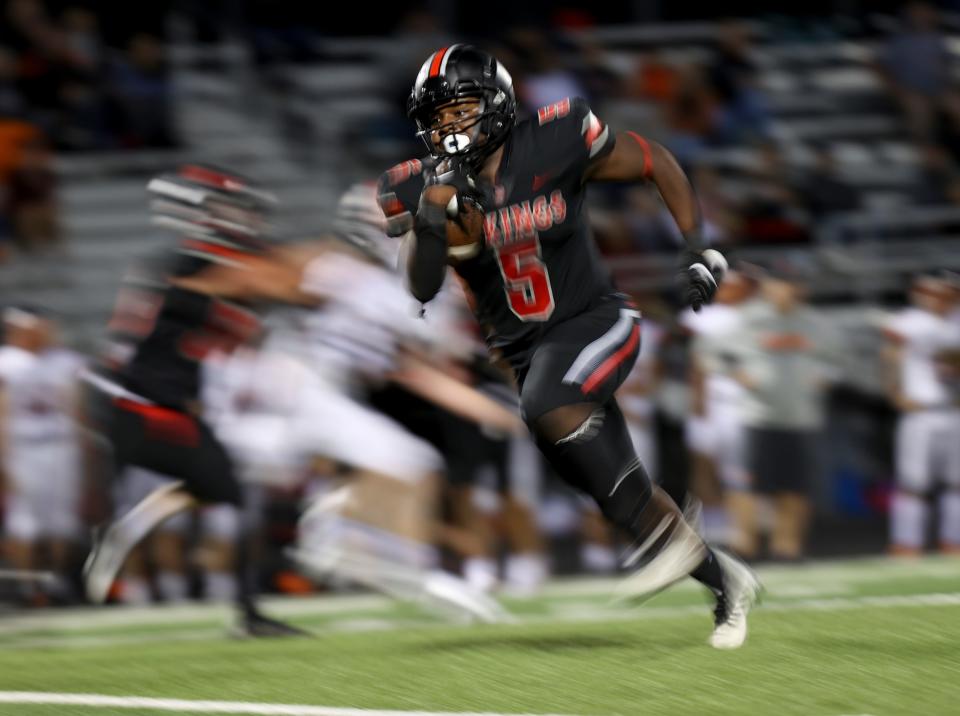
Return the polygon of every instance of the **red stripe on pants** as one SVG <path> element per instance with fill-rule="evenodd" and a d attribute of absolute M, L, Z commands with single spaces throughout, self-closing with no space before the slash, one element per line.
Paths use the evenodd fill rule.
<path fill-rule="evenodd" d="M 587 379 L 581 386 L 581 390 L 584 394 L 588 394 L 601 383 L 620 365 L 639 343 L 639 325 L 634 325 L 633 329 L 626 343 L 600 365 Z"/>

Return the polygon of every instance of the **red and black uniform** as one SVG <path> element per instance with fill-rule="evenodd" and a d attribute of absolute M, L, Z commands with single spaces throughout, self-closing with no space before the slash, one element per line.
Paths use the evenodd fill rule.
<path fill-rule="evenodd" d="M 611 152 L 615 143 L 613 132 L 595 116 L 583 99 L 567 99 L 539 110 L 536 116 L 518 123 L 508 135 L 493 189 L 494 207 L 485 207 L 484 248 L 477 256 L 459 263 L 456 270 L 475 297 L 474 314 L 487 332 L 488 345 L 503 355 L 514 368 L 521 387 L 521 404 L 526 421 L 533 421 L 555 407 L 584 401 L 606 403 L 630 370 L 639 350 L 639 315 L 626 298 L 615 289 L 592 238 L 584 206 L 586 173 L 591 164 Z M 424 184 L 424 168 L 431 168 L 432 159 L 406 161 L 385 173 L 380 182 L 380 199 L 391 235 L 398 236 L 410 231 Z"/>
<path fill-rule="evenodd" d="M 256 314 L 242 306 L 172 285 L 167 277 L 190 276 L 213 262 L 241 256 L 244 251 L 221 240 L 211 242 L 185 238 L 175 251 L 140 266 L 125 277 L 111 322 L 102 370 L 90 381 L 112 408 L 100 413 L 105 431 L 113 447 L 116 466 L 136 465 L 185 482 L 186 490 L 202 501 L 241 504 L 241 490 L 228 455 L 199 414 L 201 360 L 213 349 L 229 351 L 257 333 L 260 325 Z"/>

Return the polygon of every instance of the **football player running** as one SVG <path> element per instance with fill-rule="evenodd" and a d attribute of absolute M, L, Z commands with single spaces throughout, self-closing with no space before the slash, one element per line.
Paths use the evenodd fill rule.
<path fill-rule="evenodd" d="M 115 578 L 133 548 L 169 517 L 200 504 L 242 507 L 245 495 L 226 450 L 203 418 L 200 403 L 200 369 L 202 360 L 213 350 L 230 351 L 261 330 L 258 316 L 250 309 L 255 300 L 269 297 L 235 278 L 231 284 L 211 285 L 198 279 L 215 266 L 248 267 L 269 266 L 266 216 L 275 199 L 237 174 L 210 166 L 187 165 L 172 173 L 155 177 L 149 184 L 155 221 L 180 233 L 180 241 L 126 275 L 110 326 L 101 367 L 84 375 L 91 388 L 88 416 L 110 443 L 118 475 L 129 465 L 150 470 L 168 480 L 99 532 L 83 571 L 88 598 L 97 604 L 106 601 Z M 237 536 L 235 563 L 238 620 L 236 632 L 242 636 L 267 637 L 303 634 L 300 630 L 265 616 L 255 606 L 250 572 L 248 535 L 241 530 Z"/>
<path fill-rule="evenodd" d="M 614 393 L 638 357 L 641 316 L 627 297 L 616 290 L 592 240 L 584 204 L 586 182 L 651 180 L 659 191 L 683 235 L 687 246 L 680 271 L 686 300 L 696 309 L 712 300 L 727 263 L 718 252 L 704 247 L 697 200 L 684 172 L 666 148 L 631 131 L 615 135 L 580 98 L 567 99 L 540 109 L 534 117 L 518 122 L 511 76 L 493 56 L 469 45 L 451 45 L 431 54 L 420 69 L 409 98 L 408 111 L 429 151 L 426 159 L 406 161 L 382 175 L 379 198 L 392 236 L 405 236 L 403 258 L 411 293 L 424 304 L 441 288 L 450 263 L 472 294 L 475 312 L 492 352 L 507 361 L 516 375 L 523 417 L 547 459 L 567 482 L 592 496 L 606 517 L 636 540 L 624 563 L 628 567 L 643 564 L 621 586 L 621 596 L 644 598 L 690 575 L 708 587 L 716 598 L 715 628 L 709 642 L 716 648 L 738 648 L 746 640 L 746 616 L 760 587 L 748 567 L 706 545 L 670 498 L 652 483 L 636 455 Z"/>

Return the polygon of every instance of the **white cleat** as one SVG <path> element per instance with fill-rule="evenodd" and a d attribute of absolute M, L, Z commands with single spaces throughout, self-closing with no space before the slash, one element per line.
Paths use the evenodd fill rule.
<path fill-rule="evenodd" d="M 95 604 L 103 604 L 107 599 L 112 585 L 126 557 L 126 552 L 116 548 L 111 537 L 111 530 L 94 535 L 91 551 L 83 567 L 83 574 L 85 589 L 88 599 Z"/>
<path fill-rule="evenodd" d="M 687 577 L 703 560 L 706 553 L 704 543 L 692 528 L 685 521 L 679 521 L 674 528 L 674 532 L 669 541 L 649 562 L 628 577 L 615 589 L 614 599 L 619 601 L 643 602 L 671 585 Z M 645 549 L 641 547 L 634 559 L 638 558 Z M 632 559 L 627 559 L 628 566 Z M 656 538 L 656 534 L 649 542 Z"/>
<path fill-rule="evenodd" d="M 724 574 L 725 590 L 724 595 L 718 597 L 715 612 L 715 628 L 709 639 L 709 644 L 716 649 L 737 649 L 745 642 L 747 634 L 747 615 L 753 605 L 757 600 L 762 587 L 752 570 L 739 560 L 715 548 L 714 553 L 719 561 Z"/>
<path fill-rule="evenodd" d="M 424 597 L 438 606 L 475 622 L 491 624 L 496 623 L 509 623 L 516 620 L 495 600 L 481 591 L 476 589 L 463 579 L 439 570 L 434 570 L 427 575 L 423 584 Z"/>
<path fill-rule="evenodd" d="M 183 481 L 172 481 L 156 489 L 143 499 L 120 519 L 104 530 L 97 530 L 94 535 L 91 551 L 83 567 L 83 576 L 86 594 L 91 602 L 100 604 L 106 601 L 111 587 L 132 548 L 156 526 L 172 515 L 194 504 L 194 498 L 181 490 Z"/>

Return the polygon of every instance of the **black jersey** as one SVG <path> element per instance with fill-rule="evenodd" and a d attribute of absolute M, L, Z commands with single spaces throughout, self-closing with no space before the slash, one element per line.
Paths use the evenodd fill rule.
<path fill-rule="evenodd" d="M 615 141 L 612 131 L 595 116 L 583 99 L 567 99 L 539 110 L 537 115 L 517 124 L 506 141 L 494 188 L 495 206 L 486 213 L 484 224 L 485 247 L 477 256 L 461 262 L 455 269 L 474 295 L 476 316 L 488 333 L 488 343 L 516 363 L 550 327 L 585 311 L 599 298 L 615 290 L 593 240 L 584 206 L 584 176 L 590 164 L 612 151 Z M 379 183 L 380 202 L 388 221 L 388 233 L 397 237 L 410 230 L 423 187 L 423 167 L 432 159 L 406 161 L 385 173 Z"/>
<path fill-rule="evenodd" d="M 128 391 L 161 405 L 185 410 L 198 399 L 200 390 L 200 363 L 213 350 L 229 351 L 256 334 L 260 325 L 258 316 L 248 307 L 171 285 L 169 277 L 189 276 L 207 266 L 212 261 L 230 261 L 244 253 L 225 242 L 215 243 L 186 238 L 174 252 L 168 252 L 140 263 L 127 273 L 122 284 L 114 313 L 108 328 L 108 342 L 103 361 L 108 376 Z"/>

